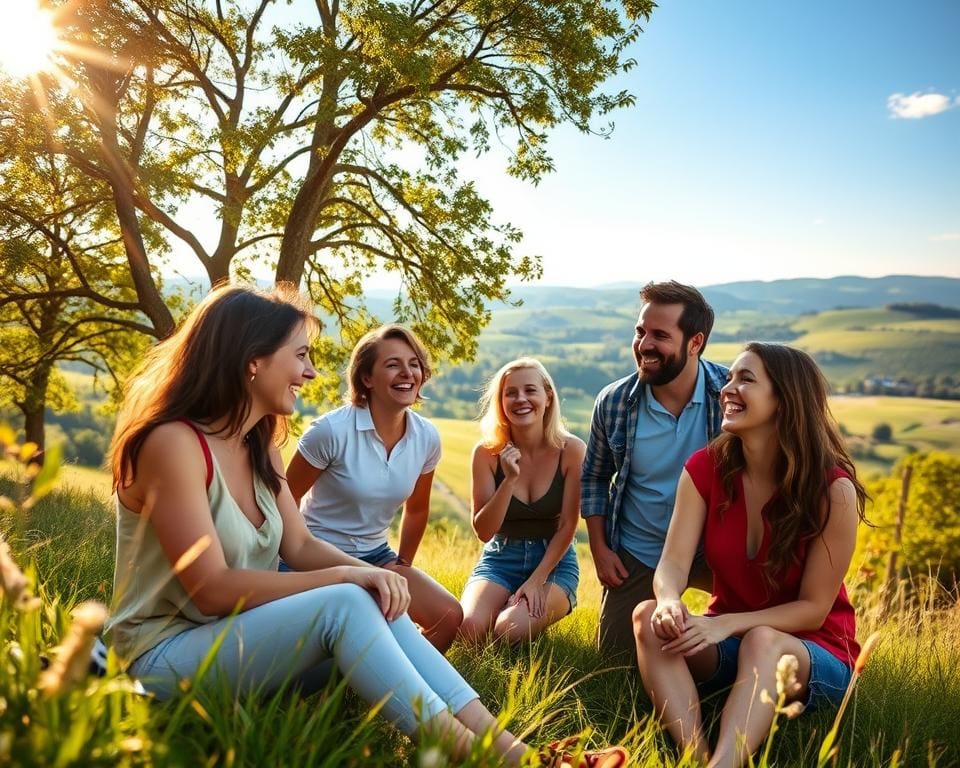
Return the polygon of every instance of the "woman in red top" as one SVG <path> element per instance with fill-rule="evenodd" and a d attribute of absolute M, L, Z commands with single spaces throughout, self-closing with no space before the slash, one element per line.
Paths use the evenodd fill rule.
<path fill-rule="evenodd" d="M 702 757 L 710 767 L 743 765 L 769 731 L 774 709 L 762 691 L 776 698 L 776 667 L 783 654 L 797 657 L 796 689 L 788 692 L 788 700 L 800 700 L 809 708 L 825 702 L 839 703 L 857 653 L 854 613 L 843 587 L 866 497 L 828 408 L 826 382 L 813 360 L 804 352 L 779 344 L 750 343 L 734 362 L 721 395 L 724 434 L 689 459 L 679 481 L 675 509 L 654 581 L 656 599 L 638 604 L 633 616 L 641 676 L 661 721 L 678 744 Z M 707 616 L 691 616 L 680 599 L 701 540 L 715 579 Z M 712 755 L 702 733 L 700 698 L 732 685 L 720 721 L 718 741 Z"/>

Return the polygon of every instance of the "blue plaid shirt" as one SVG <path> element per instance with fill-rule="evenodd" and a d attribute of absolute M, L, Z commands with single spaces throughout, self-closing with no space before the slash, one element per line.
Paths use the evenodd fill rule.
<path fill-rule="evenodd" d="M 619 549 L 620 541 L 619 522 L 626 484 L 630 473 L 630 465 L 639 411 L 647 388 L 639 381 L 639 373 L 635 372 L 629 376 L 611 383 L 599 393 L 594 407 L 589 438 L 581 475 L 581 515 L 585 518 L 597 515 L 606 515 L 605 529 L 608 546 L 615 551 Z M 700 364 L 704 372 L 707 398 L 706 407 L 707 416 L 706 437 L 708 441 L 719 435 L 722 416 L 719 400 L 720 390 L 726 382 L 728 368 L 702 359 Z M 682 468 L 678 467 L 678 479 Z"/>

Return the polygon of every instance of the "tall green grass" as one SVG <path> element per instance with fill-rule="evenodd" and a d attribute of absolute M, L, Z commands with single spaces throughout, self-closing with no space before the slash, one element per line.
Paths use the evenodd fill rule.
<path fill-rule="evenodd" d="M 36 563 L 36 587 L 43 606 L 30 613 L 18 612 L 4 600 L 0 612 L 0 760 L 22 765 L 328 765 L 446 765 L 435 744 L 417 747 L 375 718 L 342 685 L 307 699 L 289 691 L 270 696 L 238 698 L 215 686 L 193 689 L 177 702 L 160 705 L 134 694 L 123 676 L 84 682 L 61 699 L 43 699 L 34 684 L 44 658 L 68 631 L 69 613 L 79 600 L 93 597 L 109 602 L 114 520 L 109 504 L 95 494 L 74 489 L 48 495 L 28 513 L 7 511 L 3 520 L 4 531 L 19 530 L 12 542 L 18 561 Z M 532 643 L 512 648 L 497 646 L 478 651 L 456 644 L 449 656 L 493 711 L 503 710 L 506 724 L 536 744 L 580 732 L 593 744 L 620 742 L 632 749 L 635 766 L 687 766 L 654 723 L 632 663 L 598 657 L 594 645 L 600 595 L 587 546 L 579 545 L 582 573 L 578 609 Z M 960 762 L 956 725 L 960 718 L 960 611 L 929 599 L 886 617 L 875 603 L 860 606 L 860 635 L 879 628 L 884 637 L 860 684 L 840 734 L 836 766 L 959 766 Z M 461 589 L 479 551 L 479 542 L 454 527 L 442 525 L 430 528 L 417 560 L 456 595 Z M 783 724 L 772 745 L 770 766 L 816 765 L 819 748 L 832 723 L 832 713 L 813 713 Z M 464 765 L 492 765 L 489 754 L 478 753 Z M 17 488 L 7 480 L 0 493 L 10 496 Z"/>

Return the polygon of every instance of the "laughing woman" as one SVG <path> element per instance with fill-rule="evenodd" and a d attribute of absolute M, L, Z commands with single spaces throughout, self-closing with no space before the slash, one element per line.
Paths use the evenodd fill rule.
<path fill-rule="evenodd" d="M 443 653 L 453 643 L 463 615 L 457 599 L 413 563 L 427 524 L 434 471 L 440 457 L 440 436 L 434 425 L 410 408 L 420 399 L 420 389 L 430 378 L 431 370 L 425 348 L 411 331 L 400 325 L 384 325 L 366 334 L 354 347 L 348 369 L 348 404 L 317 419 L 304 434 L 287 469 L 287 481 L 312 534 L 371 565 L 391 570 L 405 576 L 411 594 L 410 615 L 430 642 Z M 403 511 L 397 552 L 388 545 L 387 531 L 401 505 Z"/>
<path fill-rule="evenodd" d="M 570 612 L 575 607 L 579 573 L 572 542 L 579 517 L 580 472 L 585 450 L 584 443 L 563 428 L 556 389 L 548 373 L 536 358 L 520 358 L 505 365 L 493 376 L 482 397 L 481 441 L 475 446 L 472 461 L 473 529 L 486 544 L 461 598 L 465 613 L 460 635 L 468 642 L 480 642 L 492 635 L 513 642 L 529 639 Z"/>
<path fill-rule="evenodd" d="M 864 517 L 865 493 L 828 409 L 826 382 L 812 359 L 804 352 L 778 344 L 750 343 L 734 362 L 721 395 L 723 434 L 688 460 L 679 482 L 675 509 L 654 581 L 655 601 L 642 602 L 633 613 L 639 665 L 644 685 L 664 726 L 678 744 L 704 759 L 710 767 L 743 765 L 769 731 L 774 710 L 759 694 L 776 690 L 775 669 L 781 656 L 789 654 L 798 659 L 797 686 L 788 699 L 804 702 L 807 709 L 840 703 L 859 649 L 855 636 L 855 616 L 842 582 L 853 553 L 858 522 Z M 691 616 L 680 599 L 701 540 L 715 580 L 706 616 Z M 729 688 L 713 754 L 703 738 L 700 698 Z"/>

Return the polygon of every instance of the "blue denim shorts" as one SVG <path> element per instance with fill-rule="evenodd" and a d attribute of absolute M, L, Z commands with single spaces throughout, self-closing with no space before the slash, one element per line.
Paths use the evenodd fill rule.
<path fill-rule="evenodd" d="M 372 566 L 381 567 L 396 561 L 398 554 L 386 543 L 368 552 L 355 554 L 354 556 Z M 281 559 L 278 565 L 278 570 L 282 572 L 290 572 L 293 570 Z"/>
<path fill-rule="evenodd" d="M 484 547 L 480 558 L 466 584 L 481 580 L 493 582 L 505 588 L 512 594 L 526 581 L 542 560 L 550 541 L 549 539 L 524 539 L 503 537 L 497 534 Z M 576 605 L 579 570 L 575 551 L 572 543 L 546 580 L 562 588 L 567 597 L 571 612 Z"/>
<path fill-rule="evenodd" d="M 852 675 L 852 669 L 824 648 L 809 640 L 801 639 L 802 643 L 808 652 L 811 664 L 807 698 L 804 703 L 806 711 L 812 711 L 820 707 L 830 706 L 835 707 L 839 705 Z M 735 682 L 738 666 L 738 654 L 741 641 L 740 637 L 730 637 L 718 643 L 719 663 L 712 676 L 696 684 L 701 698 L 709 696 L 729 688 Z"/>

